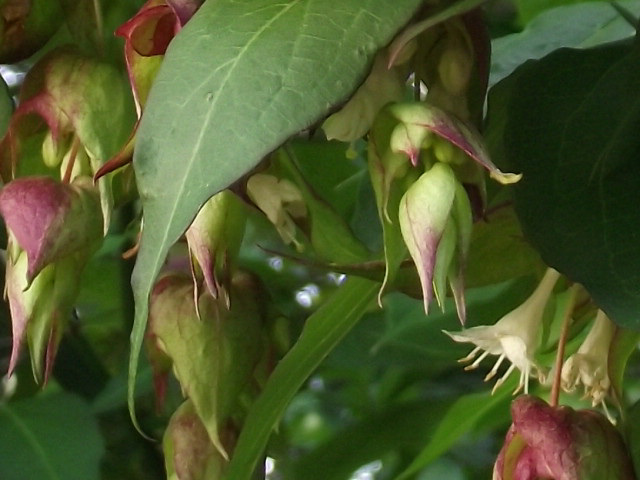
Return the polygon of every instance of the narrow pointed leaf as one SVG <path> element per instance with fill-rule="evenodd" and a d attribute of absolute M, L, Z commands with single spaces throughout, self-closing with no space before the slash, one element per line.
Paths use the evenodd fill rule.
<path fill-rule="evenodd" d="M 388 43 L 399 29 L 410 19 L 422 2 L 418 0 L 383 2 L 375 0 L 293 0 L 275 3 L 268 0 L 245 2 L 221 0 L 205 3 L 171 43 L 151 93 L 140 125 L 134 159 L 134 165 L 144 210 L 145 224 L 133 280 L 136 302 L 136 316 L 133 332 L 130 370 L 132 390 L 148 309 L 148 298 L 155 278 L 170 246 L 184 231 L 204 201 L 239 178 L 288 137 L 315 122 L 335 104 L 345 99 L 363 79 L 377 50 Z M 133 393 L 130 393 L 130 407 L 133 411 Z"/>
<path fill-rule="evenodd" d="M 444 415 L 441 422 L 426 443 L 424 448 L 409 466 L 394 480 L 403 480 L 411 477 L 446 452 L 466 433 L 472 430 L 479 420 L 494 409 L 507 408 L 510 397 L 511 388 L 504 388 L 491 397 L 487 392 L 473 393 L 459 398 Z"/>
<path fill-rule="evenodd" d="M 308 319 L 305 328 L 297 342 L 272 373 L 261 395 L 252 407 L 246 420 L 228 469 L 226 479 L 249 479 L 263 452 L 272 431 L 275 427 L 289 402 L 308 377 L 318 366 L 323 359 L 350 330 L 358 321 L 370 306 L 379 288 L 380 284 L 359 278 L 351 278 L 313 315 Z"/>

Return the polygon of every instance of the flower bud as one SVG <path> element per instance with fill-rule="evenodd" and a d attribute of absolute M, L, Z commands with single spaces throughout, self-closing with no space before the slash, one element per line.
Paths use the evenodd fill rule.
<path fill-rule="evenodd" d="M 158 280 L 151 295 L 148 338 L 156 344 L 172 361 L 174 373 L 182 388 L 184 395 L 190 399 L 216 450 L 226 459 L 230 453 L 222 435 L 226 423 L 235 415 L 242 411 L 240 399 L 245 392 L 254 390 L 254 373 L 264 354 L 265 334 L 262 329 L 261 292 L 253 279 L 243 274 L 237 274 L 233 280 L 231 292 L 232 303 L 229 310 L 221 299 L 216 300 L 206 291 L 200 294 L 198 311 L 195 306 L 193 283 L 187 275 L 168 274 Z"/>
<path fill-rule="evenodd" d="M 86 250 L 93 250 L 102 238 L 102 218 L 99 197 L 89 178 L 80 178 L 72 184 L 64 184 L 47 177 L 25 177 L 10 182 L 0 192 L 0 211 L 12 236 L 26 253 L 28 260 L 27 280 L 29 282 L 46 266 L 64 257 Z"/>
<path fill-rule="evenodd" d="M 418 271 L 422 287 L 425 312 L 427 312 L 429 304 L 433 296 L 433 278 L 436 261 L 436 254 L 450 214 L 454 199 L 456 187 L 456 179 L 450 167 L 442 163 L 436 163 L 433 167 L 422 175 L 407 191 L 400 201 L 399 219 L 402 235 Z M 452 237 L 455 242 L 455 230 Z"/>
<path fill-rule="evenodd" d="M 589 410 L 576 411 L 569 407 L 551 407 L 539 398 L 523 395 L 514 400 L 511 407 L 513 423 L 508 433 L 503 447 L 494 466 L 493 480 L 529 480 L 546 478 L 558 480 L 631 480 L 635 479 L 631 462 L 622 437 L 613 425 L 600 413 Z"/>
<path fill-rule="evenodd" d="M 233 193 L 225 190 L 211 197 L 202 207 L 186 233 L 186 237 L 190 251 L 204 278 L 204 282 L 210 294 L 216 299 L 221 292 L 225 299 L 225 303 L 229 304 L 228 292 L 229 284 L 224 288 L 223 282 L 230 283 L 232 267 L 238 254 L 244 233 L 246 221 L 246 215 L 243 204 Z M 196 297 L 200 296 L 196 287 Z"/>
<path fill-rule="evenodd" d="M 387 103 L 401 100 L 404 94 L 405 86 L 405 77 L 404 68 L 396 66 L 391 68 L 387 68 L 387 51 L 382 51 L 376 57 L 372 70 L 367 78 L 343 108 L 326 119 L 322 126 L 328 140 L 333 139 L 346 142 L 356 140 L 365 135 L 370 128 L 378 111 Z"/>
<path fill-rule="evenodd" d="M 163 448 L 165 456 L 165 463 L 168 480 L 204 480 L 221 478 L 225 466 L 227 462 L 216 449 L 209 439 L 206 429 L 198 415 L 191 400 L 186 400 L 172 415 L 163 438 Z"/>

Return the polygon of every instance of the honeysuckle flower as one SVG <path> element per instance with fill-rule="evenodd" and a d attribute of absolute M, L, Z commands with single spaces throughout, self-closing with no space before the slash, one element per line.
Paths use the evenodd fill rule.
<path fill-rule="evenodd" d="M 496 375 L 501 364 L 507 359 L 511 364 L 503 375 L 498 380 L 493 388 L 494 392 L 516 369 L 520 371 L 520 379 L 515 394 L 522 389 L 527 393 L 529 376 L 536 374 L 540 380 L 544 377 L 544 372 L 534 359 L 534 355 L 540 341 L 539 335 L 542 319 L 546 304 L 560 275 L 555 269 L 548 268 L 539 285 L 528 299 L 493 325 L 473 327 L 456 333 L 444 332 L 456 342 L 463 342 L 472 343 L 476 345 L 470 354 L 458 361 L 462 363 L 473 362 L 466 366 L 465 370 L 476 369 L 487 356 L 492 355 L 498 356 L 498 360 L 485 378 L 486 382 Z"/>
<path fill-rule="evenodd" d="M 603 406 L 608 417 L 605 400 L 610 391 L 611 385 L 608 370 L 608 361 L 611 342 L 615 332 L 615 326 L 601 309 L 597 314 L 593 325 L 577 352 L 569 357 L 562 366 L 561 384 L 563 389 L 568 392 L 573 392 L 580 383 L 584 386 L 585 397 L 590 397 L 594 407 L 599 404 Z"/>
<path fill-rule="evenodd" d="M 590 410 L 577 411 L 565 406 L 551 407 L 539 398 L 523 395 L 514 400 L 511 407 L 513 423 L 507 434 L 504 444 L 494 466 L 493 480 L 527 480 L 542 479 L 567 480 L 635 480 L 632 463 L 621 435 L 611 423 L 600 413 Z"/>
<path fill-rule="evenodd" d="M 293 219 L 306 216 L 307 211 L 302 194 L 296 185 L 286 179 L 279 179 L 272 175 L 266 174 L 254 174 L 247 182 L 247 193 L 249 197 L 255 204 L 267 217 L 276 228 L 283 241 L 287 244 L 293 243 L 298 248 L 302 247 L 296 238 L 296 226 Z"/>

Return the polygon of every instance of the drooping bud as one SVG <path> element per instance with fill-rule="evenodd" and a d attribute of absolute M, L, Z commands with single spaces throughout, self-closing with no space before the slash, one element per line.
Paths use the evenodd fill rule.
<path fill-rule="evenodd" d="M 403 98 L 405 90 L 406 70 L 401 63 L 407 60 L 408 55 L 403 55 L 393 67 L 388 68 L 388 53 L 383 50 L 376 56 L 371 72 L 365 81 L 342 109 L 328 117 L 322 126 L 327 138 L 347 142 L 356 140 L 365 135 L 370 128 L 378 111 L 389 102 L 399 101 Z"/>
<path fill-rule="evenodd" d="M 411 159 L 423 147 L 422 143 L 424 139 L 428 138 L 426 133 L 419 134 L 420 130 L 426 130 L 440 137 L 461 150 L 471 159 L 486 169 L 492 178 L 503 184 L 517 183 L 522 178 L 520 174 L 505 173 L 501 171 L 493 164 L 481 135 L 468 123 L 438 107 L 425 103 L 414 103 L 398 103 L 389 107 L 394 117 L 404 125 L 408 132 L 416 132 L 406 136 L 409 140 L 414 137 L 415 141 L 408 141 L 406 146 L 403 150 Z M 441 151 L 438 160 L 447 163 L 461 163 L 458 161 L 448 161 L 448 155 Z M 447 148 L 443 143 L 439 141 L 439 148 Z M 449 150 L 451 155 L 456 154 L 454 149 Z"/>
<path fill-rule="evenodd" d="M 420 177 L 407 191 L 401 200 L 399 211 L 399 222 L 404 240 L 416 266 L 422 286 L 424 307 L 426 313 L 433 296 L 433 279 L 437 250 L 448 220 L 454 200 L 456 180 L 450 167 L 442 163 L 438 163 Z M 455 230 L 451 235 L 455 241 Z"/>
<path fill-rule="evenodd" d="M 6 291 L 12 316 L 13 347 L 9 370 L 13 372 L 26 334 L 30 348 L 34 375 L 38 381 L 46 381 L 51 370 L 57 347 L 77 294 L 82 270 L 91 255 L 98 247 L 102 238 L 102 219 L 97 191 L 88 178 L 80 179 L 72 185 L 60 184 L 47 177 L 30 177 L 16 180 L 7 185 L 0 193 L 0 212 L 4 216 L 9 232 L 9 239 L 6 278 Z"/>
<path fill-rule="evenodd" d="M 546 478 L 558 480 L 631 480 L 635 479 L 631 462 L 622 437 L 612 424 L 600 413 L 590 410 L 576 411 L 569 407 L 551 407 L 539 398 L 523 395 L 514 400 L 511 409 L 513 422 L 494 467 L 493 480 L 529 480 Z"/>
<path fill-rule="evenodd" d="M 47 177 L 25 177 L 10 182 L 0 192 L 0 211 L 11 234 L 26 253 L 28 260 L 27 281 L 29 282 L 46 266 L 62 258 L 86 249 L 92 250 L 102 237 L 102 218 L 98 193 L 89 178 L 80 178 L 72 184 L 64 184 Z"/>
<path fill-rule="evenodd" d="M 230 191 L 225 190 L 215 195 L 205 203 L 187 231 L 186 236 L 190 251 L 204 278 L 204 282 L 210 294 L 215 298 L 222 294 L 227 304 L 229 303 L 228 292 L 233 264 L 239 251 L 243 236 L 246 222 L 246 214 L 243 203 Z M 196 280 L 196 298 L 199 297 L 198 282 Z"/>
<path fill-rule="evenodd" d="M 173 369 L 185 395 L 193 402 L 194 408 L 205 427 L 210 440 L 220 454 L 226 459 L 230 453 L 220 434 L 233 416 L 242 411 L 239 399 L 244 392 L 255 390 L 254 379 L 254 370 L 262 357 L 265 338 L 262 329 L 262 315 L 259 303 L 260 294 L 254 281 L 244 274 L 235 275 L 230 296 L 234 299 L 229 310 L 220 299 L 216 300 L 205 290 L 199 297 L 199 316 L 194 304 L 193 283 L 187 275 L 170 274 L 158 280 L 150 299 L 149 336 L 172 361 Z"/>

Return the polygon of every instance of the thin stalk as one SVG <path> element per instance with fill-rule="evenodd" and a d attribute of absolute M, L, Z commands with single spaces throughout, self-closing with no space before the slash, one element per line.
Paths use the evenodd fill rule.
<path fill-rule="evenodd" d="M 574 284 L 571 288 L 570 293 L 564 315 L 561 333 L 558 342 L 557 352 L 555 362 L 555 374 L 551 390 L 550 406 L 555 407 L 558 405 L 561 382 L 562 367 L 564 360 L 565 349 L 566 345 L 573 312 L 579 288 L 578 284 Z"/>
<path fill-rule="evenodd" d="M 104 42 L 104 24 L 103 20 L 102 9 L 100 0 L 93 0 L 93 7 L 96 24 L 96 39 L 97 47 L 100 53 L 100 54 L 104 54 L 105 49 Z"/>
<path fill-rule="evenodd" d="M 74 135 L 69 158 L 62 181 L 64 183 L 70 183 L 72 173 L 80 144 L 78 136 Z"/>

